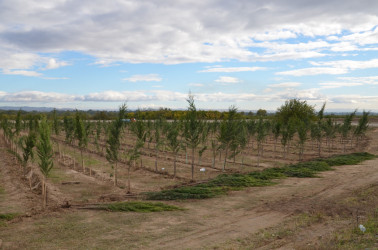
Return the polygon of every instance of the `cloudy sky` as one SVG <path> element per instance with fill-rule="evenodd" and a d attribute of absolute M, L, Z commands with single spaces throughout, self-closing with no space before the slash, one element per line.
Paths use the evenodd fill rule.
<path fill-rule="evenodd" d="M 0 106 L 24 106 L 93 109 L 117 109 L 120 104 L 127 101 L 129 108 L 187 108 L 186 100 L 189 90 L 195 97 L 197 107 L 203 109 L 226 109 L 232 104 L 243 110 L 255 110 L 260 108 L 275 110 L 287 99 L 298 98 L 318 107 L 326 100 L 328 110 L 354 109 L 378 111 L 378 1 L 374 0 L 253 0 L 205 0 L 201 1 L 187 0 L 79 0 L 0 0 Z"/>

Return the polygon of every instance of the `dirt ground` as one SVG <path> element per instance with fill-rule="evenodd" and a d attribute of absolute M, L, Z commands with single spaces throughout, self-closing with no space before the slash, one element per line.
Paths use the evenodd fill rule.
<path fill-rule="evenodd" d="M 358 165 L 336 167 L 334 171 L 320 173 L 320 178 L 290 178 L 277 180 L 278 184 L 274 186 L 249 188 L 213 199 L 167 202 L 186 209 L 182 211 L 155 213 L 127 213 L 86 210 L 73 206 L 67 209 L 60 207 L 66 200 L 78 205 L 106 201 L 132 199 L 126 196 L 124 186 L 114 187 L 108 172 L 104 173 L 101 161 L 94 159 L 92 165 L 97 174 L 92 176 L 84 175 L 78 165 L 74 167 L 61 160 L 55 162 L 55 168 L 49 181 L 52 195 L 57 196 L 49 201 L 49 209 L 43 211 L 40 206 L 41 198 L 37 191 L 30 191 L 27 182 L 22 176 L 22 172 L 1 141 L 0 146 L 0 213 L 20 213 L 19 217 L 7 223 L 6 227 L 0 227 L 0 249 L 259 249 L 322 249 L 322 241 L 333 233 L 354 223 L 353 218 L 361 217 L 378 206 L 378 159 L 366 161 Z M 155 186 L 163 187 L 177 184 L 177 182 L 142 169 L 135 169 L 140 172 L 135 176 L 147 176 L 143 183 L 134 179 L 133 189 L 139 192 L 149 190 Z M 369 133 L 370 143 L 365 151 L 378 155 L 378 128 L 372 128 Z"/>

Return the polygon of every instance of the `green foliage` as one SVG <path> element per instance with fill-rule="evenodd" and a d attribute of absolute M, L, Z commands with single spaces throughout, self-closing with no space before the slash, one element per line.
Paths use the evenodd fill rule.
<path fill-rule="evenodd" d="M 176 206 L 166 204 L 159 202 L 148 202 L 134 201 L 132 202 L 121 202 L 110 204 L 104 205 L 106 206 L 101 206 L 100 209 L 109 210 L 107 211 L 116 212 L 141 212 L 145 213 L 150 212 L 158 212 L 167 211 L 184 210 Z"/>
<path fill-rule="evenodd" d="M 37 135 L 36 134 L 34 131 L 29 131 L 29 132 L 28 136 L 23 137 L 22 149 L 23 151 L 23 164 L 26 165 L 30 157 L 32 160 L 34 156 L 33 149 L 36 144 Z"/>
<path fill-rule="evenodd" d="M 317 159 L 317 160 L 288 165 L 281 168 L 270 168 L 245 174 L 222 174 L 206 183 L 200 184 L 193 186 L 186 186 L 168 190 L 164 190 L 159 192 L 151 192 L 145 193 L 147 200 L 173 200 L 196 199 L 201 199 L 212 198 L 217 196 L 226 194 L 230 190 L 238 190 L 246 187 L 261 186 L 266 186 L 276 184 L 270 180 L 281 178 L 292 177 L 307 178 L 316 177 L 316 173 L 324 171 L 332 170 L 331 166 L 350 164 L 356 164 L 365 160 L 374 158 L 375 156 L 368 153 L 356 153 L 348 155 L 342 155 L 334 157 Z"/>
<path fill-rule="evenodd" d="M 19 134 L 21 130 L 21 111 L 20 109 L 17 113 L 15 124 L 15 134 L 18 135 L 19 135 Z"/>
<path fill-rule="evenodd" d="M 67 142 L 71 143 L 74 137 L 75 126 L 74 125 L 74 119 L 71 117 L 64 116 L 63 122 L 65 134 L 65 138 L 66 142 Z"/>
<path fill-rule="evenodd" d="M 36 146 L 37 148 L 37 153 L 40 161 L 38 162 L 41 171 L 43 175 L 47 177 L 53 166 L 53 152 L 51 143 L 50 138 L 50 129 L 48 124 L 45 118 L 44 117 L 40 124 L 39 131 L 39 140 Z"/>
<path fill-rule="evenodd" d="M 56 135 L 59 135 L 59 122 L 57 116 L 57 112 L 55 108 L 54 107 L 53 114 L 53 129 Z"/>
<path fill-rule="evenodd" d="M 318 160 L 326 163 L 330 166 L 350 165 L 354 165 L 366 160 L 370 160 L 376 158 L 376 156 L 368 153 L 366 152 L 361 152 L 357 153 L 353 153 L 345 155 L 338 155 L 327 158 L 321 159 Z"/>
<path fill-rule="evenodd" d="M 149 192 L 145 193 L 147 200 L 174 200 L 197 199 L 201 199 L 212 198 L 226 193 L 227 189 L 223 187 L 211 187 L 196 185 L 198 186 L 186 187 L 182 187 L 174 189 L 159 191 L 161 192 Z"/>
<path fill-rule="evenodd" d="M 112 163 L 117 162 L 118 160 L 118 151 L 120 147 L 120 136 L 123 125 L 124 124 L 122 120 L 124 119 L 127 107 L 124 103 L 119 109 L 119 111 L 117 119 L 112 122 L 109 127 L 109 133 L 107 141 L 106 156 L 107 160 Z"/>
<path fill-rule="evenodd" d="M 355 130 L 354 133 L 356 136 L 360 137 L 364 136 L 368 128 L 369 118 L 369 116 L 370 112 L 367 112 L 363 111 L 363 113 L 361 117 L 358 122 L 358 125 Z"/>
<path fill-rule="evenodd" d="M 17 217 L 19 214 L 15 213 L 4 213 L 0 214 L 0 220 L 10 221 L 11 220 Z"/>
<path fill-rule="evenodd" d="M 184 136 L 186 140 L 186 142 L 189 148 L 193 149 L 197 147 L 200 142 L 201 138 L 201 134 L 203 127 L 203 122 L 199 119 L 198 118 L 197 110 L 194 103 L 194 98 L 193 96 L 189 94 L 189 98 L 187 99 L 188 105 L 189 103 L 188 111 L 187 111 L 184 123 Z"/>
<path fill-rule="evenodd" d="M 286 101 L 284 105 L 283 105 L 279 108 L 278 109 L 276 113 L 276 119 L 282 123 L 282 124 L 286 124 L 292 119 L 296 120 L 299 119 L 303 120 L 307 122 L 308 121 L 314 120 L 315 116 L 315 111 L 313 106 L 308 105 L 306 101 L 301 101 L 298 99 L 292 99 L 287 101 Z"/>
<path fill-rule="evenodd" d="M 80 115 L 78 111 L 76 111 L 75 118 L 75 136 L 78 141 L 78 145 L 81 149 L 82 148 L 86 147 L 88 142 L 87 138 L 87 132 L 86 127 L 83 120 Z"/>

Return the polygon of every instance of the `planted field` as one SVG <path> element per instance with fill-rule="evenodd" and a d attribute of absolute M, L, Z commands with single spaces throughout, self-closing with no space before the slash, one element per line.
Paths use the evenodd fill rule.
<path fill-rule="evenodd" d="M 333 220 L 348 221 L 355 219 L 354 213 L 359 213 L 359 223 L 365 223 L 370 233 L 373 213 L 356 192 L 370 191 L 369 202 L 376 204 L 377 200 L 375 195 L 377 175 L 378 131 L 372 127 L 359 137 L 354 131 L 359 127 L 353 125 L 346 138 L 341 132 L 328 140 L 323 133 L 320 140 L 311 138 L 310 129 L 303 143 L 297 130 L 288 144 L 278 144 L 286 136 L 281 132 L 276 140 L 269 120 L 259 120 L 249 121 L 257 129 L 265 123 L 263 138 L 256 134 L 250 134 L 245 141 L 222 138 L 222 129 L 230 128 L 248 131 L 248 121 L 237 120 L 224 120 L 216 126 L 214 122 L 204 122 L 198 125 L 208 134 L 198 142 L 196 138 L 185 136 L 185 125 L 174 121 L 140 121 L 122 125 L 119 136 L 118 147 L 112 147 L 109 134 L 114 122 L 93 122 L 82 120 L 79 116 L 77 123 L 86 129 L 84 143 L 74 133 L 70 136 L 62 123 L 57 131 L 50 132 L 51 159 L 52 168 L 47 170 L 40 167 L 41 141 L 35 140 L 37 146 L 28 151 L 26 142 L 34 130 L 26 127 L 16 134 L 14 124 L 8 123 L 9 129 L 2 130 L 0 141 L 0 205 L 0 238 L 5 248 L 94 248 L 160 248 L 179 249 L 183 247 L 196 249 L 206 246 L 213 248 L 246 248 L 254 246 L 278 247 L 292 246 L 290 242 L 304 232 L 326 225 L 332 225 L 332 230 L 346 230 L 341 223 L 332 224 Z M 318 237 L 308 233 L 303 238 L 314 244 L 313 237 Z M 261 238 L 260 231 L 278 236 Z M 323 244 L 330 244 L 335 238 L 329 238 Z M 18 237 L 19 233 L 24 236 L 21 241 Z M 306 246 L 305 241 L 297 246 Z M 177 134 L 171 132 L 181 128 Z M 44 151 L 49 152 L 47 143 Z M 357 153 L 363 150 L 370 153 Z"/>

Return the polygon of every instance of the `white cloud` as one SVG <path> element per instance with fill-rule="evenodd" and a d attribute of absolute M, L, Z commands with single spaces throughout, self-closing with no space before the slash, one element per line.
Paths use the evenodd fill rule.
<path fill-rule="evenodd" d="M 220 77 L 219 78 L 215 80 L 215 82 L 226 83 L 237 83 L 241 82 L 240 79 L 239 79 L 235 77 L 222 76 Z"/>
<path fill-rule="evenodd" d="M 21 70 L 5 70 L 7 69 L 3 70 L 3 74 L 10 75 L 18 75 L 34 77 L 38 77 L 42 76 L 42 74 L 35 71 Z"/>
<path fill-rule="evenodd" d="M 318 67 L 314 67 L 298 69 L 286 71 L 278 72 L 275 74 L 280 75 L 303 76 L 312 75 L 329 74 L 333 75 L 342 74 L 348 73 L 353 70 L 361 69 L 378 68 L 378 59 L 374 59 L 366 61 L 346 60 L 333 61 L 313 62 L 309 63 L 315 66 L 320 66 Z"/>
<path fill-rule="evenodd" d="M 187 93 L 183 93 L 172 91 L 158 90 L 146 91 L 141 90 L 137 91 L 112 91 L 96 92 L 85 95 L 74 95 L 50 92 L 32 91 L 25 91 L 9 93 L 0 90 L 0 103 L 11 103 L 15 104 L 20 103 L 41 103 L 51 106 L 57 106 L 60 102 L 62 107 L 74 107 L 80 103 L 90 102 L 93 103 L 111 103 L 115 102 L 142 103 L 142 107 L 157 106 L 167 106 L 166 104 L 160 105 L 159 102 L 180 102 L 185 104 L 187 97 Z M 206 93 L 194 93 L 195 101 L 208 103 L 209 102 L 217 102 L 221 103 L 226 102 L 236 103 L 241 102 L 253 102 L 282 103 L 288 99 L 297 98 L 308 101 L 311 104 L 321 104 L 327 101 L 327 109 L 332 108 L 350 109 L 361 108 L 369 110 L 377 110 L 378 100 L 378 95 L 368 95 L 370 96 L 356 94 L 352 95 L 327 95 L 321 92 L 321 89 L 312 88 L 314 89 L 296 90 L 284 90 L 279 92 L 271 93 L 264 95 L 259 95 L 252 93 L 226 93 L 222 92 Z M 176 104 L 170 106 L 177 108 Z"/>
<path fill-rule="evenodd" d="M 46 102 L 50 103 L 61 102 L 66 102 L 79 101 L 83 99 L 80 96 L 64 94 L 60 93 L 49 92 L 33 91 L 20 91 L 22 92 L 8 93 L 4 92 L 0 93 L 0 102 Z"/>
<path fill-rule="evenodd" d="M 32 1 L 27 3 L 21 0 L 2 0 L 0 14 L 0 50 L 11 51 L 15 54 L 24 53 L 58 53 L 64 51 L 78 51 L 95 57 L 96 64 L 111 65 L 115 62 L 152 63 L 219 62 L 233 60 L 243 61 L 266 60 L 281 60 L 325 56 L 322 50 L 332 48 L 337 51 L 337 46 L 330 45 L 326 42 L 314 41 L 307 44 L 300 43 L 290 44 L 283 40 L 304 37 L 314 39 L 318 36 L 327 36 L 329 41 L 337 42 L 336 37 L 340 37 L 344 31 L 352 34 L 339 38 L 344 42 L 351 42 L 350 46 L 343 45 L 343 51 L 357 49 L 354 45 L 363 46 L 377 43 L 377 27 L 378 19 L 376 11 L 378 4 L 374 1 L 365 1 L 359 2 L 348 0 L 341 6 L 339 0 L 321 1 L 308 1 L 304 4 L 299 1 L 255 1 L 243 0 L 230 3 L 219 1 L 204 1 L 197 3 L 182 1 L 172 1 L 167 4 L 150 0 L 140 1 L 134 0 L 126 1 L 116 0 L 111 2 L 83 0 L 79 2 L 65 1 Z M 261 47 L 254 41 L 279 41 L 278 43 L 264 44 L 268 47 Z M 258 53 L 250 51 L 254 48 L 264 48 Z M 23 67 L 14 67 L 8 64 L 9 69 L 27 69 Z M 298 47 L 287 50 L 283 45 Z"/>
<path fill-rule="evenodd" d="M 44 69 L 48 70 L 52 69 L 56 69 L 64 66 L 67 66 L 68 64 L 67 62 L 63 62 L 63 61 L 60 62 L 53 58 L 50 58 L 47 63 Z"/>
<path fill-rule="evenodd" d="M 335 75 L 348 73 L 349 71 L 348 69 L 342 68 L 321 67 L 320 67 L 313 67 L 309 68 L 305 68 L 292 70 L 279 72 L 275 73 L 278 75 L 279 75 L 301 76 L 318 75 L 323 74 L 330 74 Z"/>
<path fill-rule="evenodd" d="M 365 84 L 376 85 L 378 85 L 378 76 L 365 76 L 363 77 L 338 77 L 338 79 L 346 81 L 357 82 Z"/>
<path fill-rule="evenodd" d="M 228 68 L 222 67 L 214 67 L 212 68 L 207 68 L 209 69 L 198 71 L 201 72 L 222 72 L 226 73 L 239 72 L 252 71 L 263 70 L 267 68 L 263 67 L 226 67 Z"/>
<path fill-rule="evenodd" d="M 121 80 L 132 82 L 137 82 L 141 81 L 146 82 L 151 82 L 153 81 L 158 82 L 162 81 L 162 78 L 157 74 L 149 74 L 145 75 L 134 75 L 128 78 L 125 78 Z"/>
<path fill-rule="evenodd" d="M 291 88 L 298 87 L 302 84 L 298 82 L 282 82 L 284 83 L 273 84 L 267 85 L 271 88 Z"/>
<path fill-rule="evenodd" d="M 327 82 L 323 83 L 319 83 L 320 87 L 321 85 L 323 89 L 337 88 L 344 87 L 348 87 L 359 86 L 363 85 L 363 83 L 355 82 Z"/>
<path fill-rule="evenodd" d="M 188 86 L 197 87 L 203 87 L 204 85 L 205 84 L 197 83 L 189 83 Z"/>

